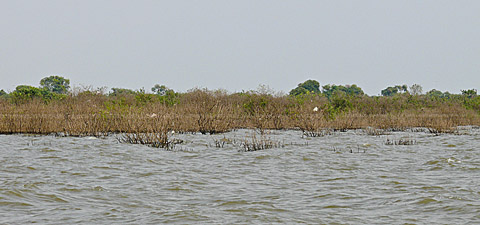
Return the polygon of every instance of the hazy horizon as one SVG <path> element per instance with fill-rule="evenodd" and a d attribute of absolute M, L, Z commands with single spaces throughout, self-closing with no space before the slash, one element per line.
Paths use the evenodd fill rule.
<path fill-rule="evenodd" d="M 410 1 L 351 0 L 325 1 L 318 0 L 278 1 L 253 0 L 237 1 L 203 0 L 151 1 L 105 0 L 101 1 L 49 0 L 40 1 L 26 0 L 4 0 L 0 9 L 0 65 L 1 89 L 12 92 L 18 84 L 38 86 L 41 79 L 51 75 L 58 75 L 70 79 L 72 86 L 112 87 L 149 90 L 154 84 L 161 84 L 180 92 L 193 88 L 225 89 L 231 92 L 254 90 L 261 84 L 286 93 L 305 80 L 312 79 L 319 81 L 321 86 L 328 84 L 356 84 L 369 95 L 379 95 L 381 90 L 397 84 L 420 84 L 425 92 L 432 89 L 457 93 L 467 89 L 479 89 L 480 80 L 480 2 L 471 0 L 448 1 L 444 0 Z"/>

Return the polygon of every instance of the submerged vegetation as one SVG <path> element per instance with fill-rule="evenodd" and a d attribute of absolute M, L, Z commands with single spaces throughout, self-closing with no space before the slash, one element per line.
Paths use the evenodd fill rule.
<path fill-rule="evenodd" d="M 263 86 L 262 90 L 231 93 L 221 90 L 193 89 L 180 94 L 162 85 L 155 85 L 152 89 L 153 93 L 148 93 L 144 90 L 134 90 L 114 88 L 108 93 L 103 89 L 86 88 L 70 90 L 69 80 L 62 77 L 54 76 L 42 79 L 40 87 L 21 85 L 11 92 L 0 91 L 0 133 L 5 134 L 25 133 L 42 134 L 55 134 L 65 136 L 104 136 L 113 133 L 121 133 L 121 142 L 144 144 L 156 147 L 171 148 L 175 143 L 170 137 L 171 132 L 214 134 L 242 128 L 259 129 L 261 137 L 250 140 L 243 145 L 245 151 L 274 147 L 280 144 L 263 136 L 265 130 L 299 129 L 305 136 L 312 137 L 327 135 L 334 131 L 344 131 L 350 129 L 364 129 L 368 135 L 380 135 L 388 131 L 404 130 L 417 127 L 424 127 L 432 133 L 452 133 L 457 126 L 470 125 L 480 125 L 480 98 L 475 90 L 463 90 L 461 94 L 452 94 L 434 90 L 421 95 L 421 87 L 413 85 L 408 92 L 406 85 L 399 85 L 382 90 L 382 96 L 367 96 L 357 85 L 324 85 L 321 92 L 319 82 L 310 80 L 300 84 L 287 95 L 275 94 Z"/>
<path fill-rule="evenodd" d="M 385 145 L 415 145 L 417 143 L 416 140 L 408 138 L 402 138 L 398 140 L 393 140 L 387 139 L 385 143 Z"/>

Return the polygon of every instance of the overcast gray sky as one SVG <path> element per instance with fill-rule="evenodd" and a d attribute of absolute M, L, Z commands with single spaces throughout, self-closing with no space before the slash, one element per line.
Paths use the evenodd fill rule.
<path fill-rule="evenodd" d="M 41 78 L 52 75 L 60 75 L 70 79 L 73 86 L 87 85 L 149 90 L 157 82 L 178 91 L 185 91 L 193 87 L 222 88 L 231 91 L 251 90 L 264 83 L 277 91 L 287 92 L 306 79 L 316 79 L 322 84 L 358 84 L 368 95 L 378 95 L 382 89 L 395 84 L 421 84 L 425 90 L 436 89 L 458 93 L 461 89 L 480 88 L 480 0 L 397 0 L 330 0 L 267 0 L 170 0 L 0 0 L 0 88 L 11 92 L 18 84 L 38 85 Z"/>

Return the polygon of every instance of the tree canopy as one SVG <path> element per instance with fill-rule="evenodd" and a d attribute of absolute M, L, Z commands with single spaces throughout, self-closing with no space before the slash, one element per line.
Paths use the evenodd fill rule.
<path fill-rule="evenodd" d="M 111 88 L 112 92 L 108 95 L 114 96 L 125 95 L 134 95 L 136 92 L 130 89 L 120 88 Z"/>
<path fill-rule="evenodd" d="M 423 91 L 423 89 L 421 85 L 417 84 L 412 84 L 414 85 L 410 86 L 410 94 L 415 95 L 421 95 Z"/>
<path fill-rule="evenodd" d="M 70 82 L 69 79 L 65 79 L 64 77 L 58 76 L 50 76 L 42 79 L 40 82 L 41 87 L 46 89 L 51 92 L 53 92 L 59 94 L 66 94 L 68 91 Z"/>
<path fill-rule="evenodd" d="M 448 92 L 442 92 L 438 90 L 434 89 L 431 90 L 426 93 L 426 96 L 437 98 L 446 98 L 446 99 L 450 98 L 451 94 Z"/>
<path fill-rule="evenodd" d="M 473 97 L 477 96 L 477 90 L 473 89 L 468 89 L 470 90 L 462 90 L 462 95 L 463 95 L 469 98 L 473 98 Z"/>
<path fill-rule="evenodd" d="M 295 96 L 303 94 L 312 93 L 316 94 L 320 93 L 320 85 L 318 81 L 314 80 L 308 80 L 304 82 L 299 84 L 298 85 L 298 86 L 290 91 L 289 95 Z"/>
<path fill-rule="evenodd" d="M 42 89 L 35 87 L 34 87 L 27 85 L 18 85 L 15 90 L 16 91 L 11 92 L 12 96 L 24 99 L 32 98 L 37 97 L 42 97 Z"/>
<path fill-rule="evenodd" d="M 381 95 L 384 96 L 393 96 L 399 93 L 404 93 L 408 92 L 408 86 L 406 85 L 397 85 L 393 87 L 388 87 L 385 89 L 381 91 Z"/>
<path fill-rule="evenodd" d="M 354 96 L 364 95 L 364 94 L 363 90 L 359 87 L 357 85 L 353 84 L 354 85 L 344 85 L 346 86 L 340 85 L 325 85 L 321 88 L 323 89 L 322 93 L 329 99 L 336 94 L 342 93 L 347 95 Z"/>
<path fill-rule="evenodd" d="M 155 84 L 154 87 L 151 88 L 152 92 L 153 92 L 158 95 L 162 96 L 166 95 L 166 94 L 169 89 L 170 88 L 168 88 L 164 85 Z"/>

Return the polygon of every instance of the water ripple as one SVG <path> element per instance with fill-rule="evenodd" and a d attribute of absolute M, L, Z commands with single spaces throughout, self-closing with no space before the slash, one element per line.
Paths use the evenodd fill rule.
<path fill-rule="evenodd" d="M 147 224 L 180 223 L 231 224 L 272 223 L 293 224 L 297 223 L 382 224 L 403 223 L 426 224 L 469 224 L 480 223 L 480 181 L 477 177 L 480 169 L 479 148 L 480 132 L 474 131 L 466 135 L 449 135 L 433 136 L 419 132 L 413 133 L 392 133 L 387 136 L 369 136 L 357 131 L 340 132 L 322 137 L 304 139 L 299 131 L 275 131 L 272 137 L 288 144 L 283 148 L 244 153 L 238 151 L 238 147 L 231 143 L 222 148 L 211 147 L 211 137 L 202 135 L 175 135 L 185 141 L 183 146 L 195 152 L 171 152 L 144 146 L 120 144 L 112 136 L 104 139 L 86 138 L 61 138 L 50 136 L 0 135 L 0 224 L 24 224 L 28 223 L 63 224 L 79 223 L 84 224 Z M 406 146 L 393 146 L 385 145 L 386 138 L 393 139 L 404 137 L 415 139 L 417 144 Z M 242 130 L 217 136 L 232 139 L 240 137 L 249 131 Z"/>

